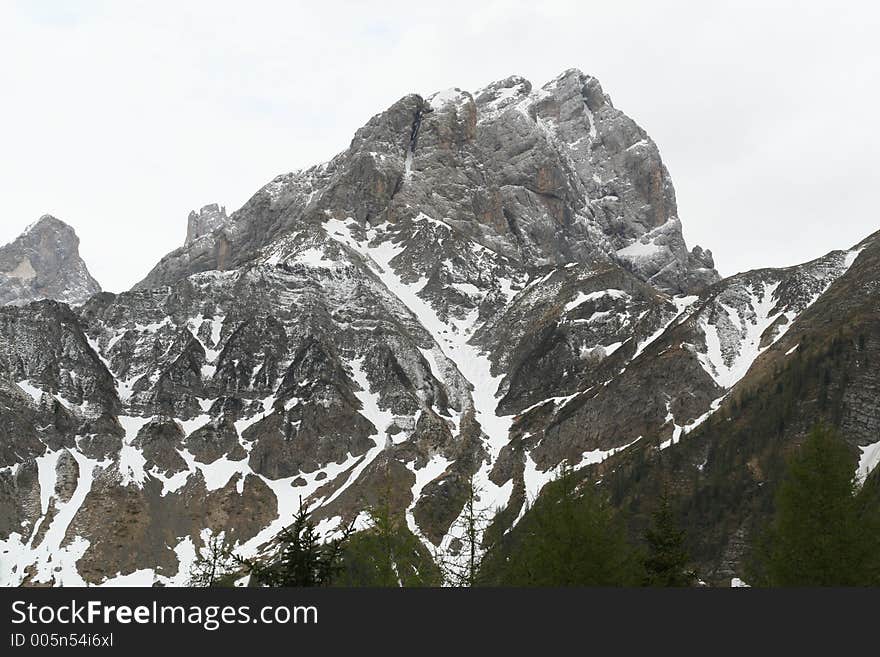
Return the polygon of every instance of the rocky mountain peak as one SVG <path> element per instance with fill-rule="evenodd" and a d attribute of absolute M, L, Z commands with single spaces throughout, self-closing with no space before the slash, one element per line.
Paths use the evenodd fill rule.
<path fill-rule="evenodd" d="M 658 289 L 673 293 L 694 293 L 719 279 L 711 259 L 686 249 L 672 183 L 655 144 L 634 121 L 616 109 L 596 78 L 571 68 L 537 90 L 522 76 L 511 76 L 471 93 L 455 88 L 428 95 L 409 94 L 374 116 L 356 132 L 348 149 L 324 164 L 276 177 L 229 218 L 214 205 L 191 217 L 186 245 L 165 257 L 137 288 L 148 289 L 170 284 L 194 272 L 238 267 L 282 235 L 332 218 L 342 221 L 353 219 L 365 226 L 387 222 L 402 224 L 424 215 L 452 226 L 458 233 L 526 267 L 602 261 L 619 264 Z M 196 239 L 210 233 L 211 240 Z"/>
<path fill-rule="evenodd" d="M 198 239 L 224 226 L 228 221 L 228 217 L 226 213 L 226 208 L 215 203 L 203 206 L 198 212 L 192 210 L 188 216 L 187 233 L 184 246 L 188 246 Z"/>
<path fill-rule="evenodd" d="M 90 274 L 79 253 L 79 239 L 72 227 L 50 215 L 45 215 L 29 226 L 16 240 L 0 248 L 0 305 L 13 304 L 19 305 L 42 299 L 52 299 L 72 304 L 81 303 L 102 289 Z"/>

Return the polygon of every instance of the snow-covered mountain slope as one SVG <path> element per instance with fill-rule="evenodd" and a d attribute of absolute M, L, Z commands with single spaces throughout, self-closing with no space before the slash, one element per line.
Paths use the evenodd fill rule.
<path fill-rule="evenodd" d="M 880 354 L 880 235 L 876 233 L 846 252 L 837 251 L 815 261 L 787 269 L 754 271 L 732 277 L 712 287 L 690 314 L 674 324 L 656 347 L 666 357 L 697 364 L 705 385 L 712 383 L 719 398 L 710 403 L 705 415 L 694 418 L 700 406 L 686 412 L 672 403 L 667 427 L 653 450 L 630 450 L 613 456 L 591 473 L 605 482 L 616 503 L 637 515 L 644 502 L 665 491 L 673 491 L 688 522 L 691 551 L 708 581 L 725 584 L 743 573 L 744 559 L 755 536 L 770 520 L 774 495 L 788 459 L 818 422 L 836 429 L 849 446 L 857 482 L 867 488 L 866 503 L 877 480 L 880 449 L 880 370 L 876 366 Z"/>
<path fill-rule="evenodd" d="M 16 498 L 40 500 L 40 507 L 15 504 L 21 524 L 5 541 L 8 583 L 23 578 L 67 584 L 88 580 L 184 583 L 187 563 L 207 535 L 223 531 L 245 551 L 254 551 L 292 517 L 301 495 L 329 530 L 343 518 L 358 514 L 378 492 L 377 478 L 390 472 L 411 528 L 426 541 L 442 542 L 458 512 L 448 499 L 475 469 L 488 508 L 519 505 L 538 494 L 559 463 L 594 464 L 647 436 L 679 439 L 683 428 L 702 418 L 727 391 L 714 382 L 699 348 L 681 342 L 685 330 L 696 344 L 705 318 L 745 284 L 737 279 L 721 282 L 700 298 L 669 298 L 617 267 L 568 266 L 525 274 L 483 247 L 456 236 L 445 224 L 421 217 L 406 225 L 369 227 L 334 220 L 287 235 L 241 270 L 195 274 L 167 289 L 98 296 L 84 306 L 78 318 L 56 303 L 17 309 L 7 355 L 31 342 L 30 351 L 62 366 L 48 369 L 41 362 L 5 363 L 22 426 L 33 425 L 31 438 L 7 445 L 4 470 Z M 836 265 L 761 272 L 766 286 L 791 290 L 784 306 L 791 314 L 806 306 L 796 299 L 816 281 L 807 272 L 842 273 L 852 257 L 838 252 L 822 260 Z M 422 232 L 429 243 L 456 242 L 458 280 L 443 281 L 442 253 L 431 275 L 404 281 L 403 269 Z M 38 328 L 47 315 L 64 326 L 64 334 L 45 337 Z M 52 492 L 62 477 L 74 491 L 67 500 Z M 129 537 L 121 543 L 104 540 L 109 524 Z M 125 500 L 125 507 L 108 510 L 108 500 Z M 78 351 L 60 356 L 65 344 L 78 344 Z M 478 288 L 479 272 L 494 284 Z M 199 514 L 184 510 L 200 499 Z M 142 547 L 133 554 L 129 539 Z M 139 578 L 117 580 L 116 573 Z"/>
<path fill-rule="evenodd" d="M 705 349 L 699 349 L 700 362 L 720 387 L 731 388 L 744 376 L 757 356 L 782 336 L 797 316 L 813 303 L 851 266 L 861 249 L 857 247 L 846 252 L 835 251 L 815 261 L 785 270 L 761 270 L 733 277 L 700 309 L 698 321 Z"/>
<path fill-rule="evenodd" d="M 630 447 L 671 445 L 708 416 L 752 363 L 853 262 L 854 252 L 837 252 L 801 267 L 753 272 L 719 282 L 708 251 L 686 251 L 672 187 L 655 145 L 635 123 L 613 107 L 594 78 L 569 70 L 537 91 L 523 78 L 508 78 L 472 94 L 456 90 L 403 98 L 358 131 L 349 149 L 326 164 L 276 178 L 231 216 L 215 205 L 190 215 L 185 245 L 164 258 L 133 291 L 95 295 L 75 310 L 50 301 L 0 309 L 0 422 L 11 428 L 0 440 L 0 582 L 184 584 L 195 552 L 220 533 L 245 556 L 257 553 L 292 517 L 302 499 L 328 533 L 383 498 L 426 544 L 449 546 L 472 477 L 487 512 L 504 507 L 513 523 L 564 461 L 578 467 L 596 465 Z"/>
<path fill-rule="evenodd" d="M 100 286 L 92 277 L 79 254 L 79 239 L 72 228 L 63 222 L 49 215 L 45 215 L 31 225 L 14 241 L 0 248 L 0 305 L 13 304 L 23 304 L 42 299 L 52 299 L 78 305 L 101 290 Z"/>
<path fill-rule="evenodd" d="M 799 316 L 848 270 L 860 252 L 862 245 L 848 251 L 835 251 L 815 261 L 784 269 L 765 269 L 736 275 L 711 286 L 699 295 L 672 299 L 676 311 L 655 323 L 660 329 L 640 342 L 635 336 L 619 348 L 620 355 L 601 379 L 594 379 L 586 390 L 552 409 L 537 405 L 525 413 L 519 424 L 530 431 L 530 440 L 536 442 L 536 454 L 550 454 L 549 466 L 561 458 L 575 459 L 579 449 L 609 449 L 650 437 L 666 447 L 707 419 L 718 408 L 723 398 L 748 372 L 758 357 L 786 333 Z M 540 417 L 552 410 L 552 419 L 541 435 L 531 429 L 532 416 Z M 631 355 L 631 365 L 622 359 Z"/>

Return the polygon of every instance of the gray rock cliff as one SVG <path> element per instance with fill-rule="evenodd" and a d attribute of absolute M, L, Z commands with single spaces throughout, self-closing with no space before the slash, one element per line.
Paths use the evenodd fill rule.
<path fill-rule="evenodd" d="M 63 222 L 49 215 L 44 215 L 14 241 L 0 248 L 0 305 L 13 304 L 23 304 L 42 299 L 52 299 L 72 304 L 81 303 L 101 290 L 99 284 L 93 279 L 79 253 L 79 239 L 73 229 Z"/>

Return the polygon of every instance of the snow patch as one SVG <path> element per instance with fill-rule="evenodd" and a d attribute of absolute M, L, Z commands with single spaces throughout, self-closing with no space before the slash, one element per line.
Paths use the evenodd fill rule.
<path fill-rule="evenodd" d="M 591 301 L 595 301 L 607 297 L 614 299 L 629 298 L 629 294 L 622 290 L 612 289 L 603 290 L 589 293 L 579 292 L 574 300 L 566 304 L 563 310 L 564 314 L 569 312 L 586 302 Z"/>
<path fill-rule="evenodd" d="M 880 441 L 866 446 L 860 446 L 861 453 L 859 463 L 856 472 L 857 479 L 860 484 L 864 482 L 870 474 L 880 463 Z"/>

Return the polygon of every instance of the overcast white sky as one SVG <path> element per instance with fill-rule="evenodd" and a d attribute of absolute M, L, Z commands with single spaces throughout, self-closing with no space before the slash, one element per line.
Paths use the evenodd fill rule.
<path fill-rule="evenodd" d="M 454 86 L 470 90 L 515 73 L 539 86 L 570 66 L 598 77 L 616 105 L 639 122 L 657 142 L 674 181 L 686 240 L 712 249 L 722 275 L 755 267 L 793 264 L 854 243 L 880 227 L 877 206 L 880 142 L 877 111 L 880 94 L 880 11 L 870 2 L 661 2 L 655 1 L 385 2 L 135 2 L 0 0 L 0 244 L 11 240 L 40 215 L 48 212 L 73 225 L 82 239 L 81 250 L 92 273 L 107 290 L 120 291 L 138 281 L 164 254 L 183 243 L 188 211 L 214 201 L 234 211 L 274 175 L 328 159 L 347 146 L 355 129 L 407 92 L 427 93 Z"/>

